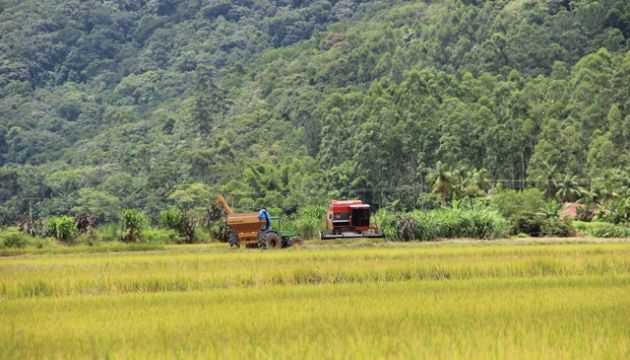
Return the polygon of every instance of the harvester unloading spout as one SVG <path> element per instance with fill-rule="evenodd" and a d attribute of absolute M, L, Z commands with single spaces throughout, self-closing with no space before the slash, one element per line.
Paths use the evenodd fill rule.
<path fill-rule="evenodd" d="M 233 210 L 232 209 L 228 204 L 222 195 L 218 194 L 215 198 L 215 203 L 222 205 L 227 215 L 233 214 Z"/>

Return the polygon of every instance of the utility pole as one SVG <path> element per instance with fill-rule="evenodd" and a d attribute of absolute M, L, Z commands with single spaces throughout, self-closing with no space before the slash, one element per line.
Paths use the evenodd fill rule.
<path fill-rule="evenodd" d="M 41 200 L 41 198 L 37 197 L 27 197 L 23 199 L 29 202 L 29 222 L 32 223 L 32 202 L 35 200 Z"/>

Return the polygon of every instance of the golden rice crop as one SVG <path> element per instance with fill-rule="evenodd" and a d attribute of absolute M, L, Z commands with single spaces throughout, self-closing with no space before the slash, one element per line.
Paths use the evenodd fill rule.
<path fill-rule="evenodd" d="M 0 259 L 0 355 L 4 358 L 102 357 L 119 358 L 187 357 L 284 358 L 628 358 L 630 342 L 630 244 L 494 245 L 487 243 L 481 246 L 453 245 L 433 247 L 423 245 L 379 248 L 312 248 L 283 251 L 230 250 L 213 247 L 174 247 L 162 252 L 25 256 Z"/>

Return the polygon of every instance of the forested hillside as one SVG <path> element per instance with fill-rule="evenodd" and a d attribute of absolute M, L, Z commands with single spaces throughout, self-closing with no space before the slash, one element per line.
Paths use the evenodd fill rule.
<path fill-rule="evenodd" d="M 12 223 L 32 211 L 34 217 L 88 212 L 100 222 L 113 220 L 122 208 L 138 208 L 153 216 L 169 205 L 189 208 L 207 205 L 217 191 L 225 194 L 241 208 L 264 206 L 281 211 L 303 204 L 321 203 L 331 196 L 357 196 L 376 205 L 410 209 L 425 206 L 433 192 L 447 200 L 477 197 L 499 186 L 509 188 L 538 187 L 562 201 L 585 199 L 602 201 L 630 196 L 630 3 L 623 0 L 408 1 L 168 0 L 0 0 L 0 224 Z"/>

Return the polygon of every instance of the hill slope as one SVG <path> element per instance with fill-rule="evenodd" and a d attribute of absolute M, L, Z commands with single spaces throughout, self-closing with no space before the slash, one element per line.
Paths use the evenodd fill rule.
<path fill-rule="evenodd" d="M 451 196 L 475 196 L 474 184 L 488 182 L 517 188 L 533 184 L 545 187 L 549 180 L 580 180 L 598 196 L 628 187 L 626 172 L 630 164 L 630 52 L 630 6 L 623 1 L 399 1 L 158 1 L 117 1 L 1 1 L 0 102 L 0 221 L 7 223 L 26 213 L 29 199 L 36 202 L 36 216 L 87 211 L 106 221 L 122 207 L 139 207 L 154 215 L 169 202 L 188 207 L 204 205 L 215 190 L 234 194 L 240 207 L 257 206 L 288 208 L 300 203 L 321 201 L 326 195 L 359 196 L 381 205 L 400 199 L 405 207 L 416 206 L 430 186 L 425 184 L 441 172 L 449 174 L 458 190 Z"/>

